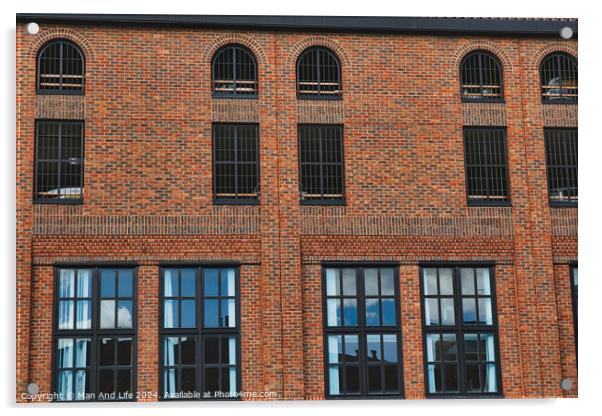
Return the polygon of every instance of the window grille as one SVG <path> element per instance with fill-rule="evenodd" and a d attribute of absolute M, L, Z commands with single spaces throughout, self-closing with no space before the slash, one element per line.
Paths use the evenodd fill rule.
<path fill-rule="evenodd" d="M 212 85 L 214 96 L 257 96 L 257 68 L 255 59 L 252 54 L 247 48 L 237 45 L 230 45 L 222 48 L 216 53 L 213 60 Z"/>
<path fill-rule="evenodd" d="M 300 180 L 301 203 L 344 203 L 343 144 L 343 135 L 342 126 L 336 125 L 300 125 L 298 130 L 299 136 Z"/>
<path fill-rule="evenodd" d="M 550 128 L 544 130 L 544 135 L 546 154 L 549 199 L 551 204 L 560 204 L 573 205 L 577 204 L 578 198 L 578 152 L 577 129 L 560 129 Z"/>
<path fill-rule="evenodd" d="M 468 204 L 496 204 L 509 202 L 509 192 L 506 149 L 505 129 L 498 128 L 464 127 L 464 133 L 466 176 Z"/>
<path fill-rule="evenodd" d="M 554 53 L 547 56 L 541 63 L 540 70 L 542 100 L 547 103 L 562 102 L 576 102 L 578 98 L 578 77 L 577 62 L 575 58 L 567 54 L 561 53 Z"/>
<path fill-rule="evenodd" d="M 258 126 L 254 124 L 213 124 L 214 181 L 214 202 L 219 203 L 257 203 L 259 196 L 259 161 Z"/>
<path fill-rule="evenodd" d="M 313 47 L 303 52 L 300 56 L 297 63 L 297 92 L 300 97 L 325 99 L 330 98 L 339 98 L 342 94 L 341 71 L 339 60 L 334 53 L 325 48 L 319 47 Z"/>
<path fill-rule="evenodd" d="M 36 121 L 36 148 L 35 152 L 36 160 L 35 168 L 36 172 L 35 191 L 34 199 L 38 202 L 57 202 L 64 203 L 81 201 L 83 197 L 83 121 Z"/>
<path fill-rule="evenodd" d="M 477 51 L 469 54 L 464 58 L 461 64 L 461 93 L 463 101 L 503 101 L 502 75 L 501 65 L 495 56 L 489 53 L 481 51 Z"/>
<path fill-rule="evenodd" d="M 80 49 L 74 43 L 64 40 L 56 40 L 45 45 L 41 50 L 38 56 L 37 86 L 38 92 L 49 93 L 83 93 L 85 81 L 85 70 L 84 57 Z"/>

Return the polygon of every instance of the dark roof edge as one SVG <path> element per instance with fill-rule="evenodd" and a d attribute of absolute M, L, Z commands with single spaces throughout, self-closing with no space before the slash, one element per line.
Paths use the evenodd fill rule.
<path fill-rule="evenodd" d="M 544 36 L 559 36 L 560 29 L 569 26 L 577 37 L 578 23 L 576 19 L 485 18 L 416 17 L 328 16 L 224 15 L 179 15 L 107 14 L 88 14 L 16 13 L 16 20 L 20 23 L 34 21 L 38 23 L 85 24 L 153 26 L 232 28 L 262 30 L 311 31 L 361 32 L 370 33 L 427 33 L 450 34 Z"/>

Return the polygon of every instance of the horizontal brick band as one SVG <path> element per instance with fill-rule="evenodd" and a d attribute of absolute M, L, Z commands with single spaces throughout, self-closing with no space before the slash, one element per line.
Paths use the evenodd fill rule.
<path fill-rule="evenodd" d="M 507 124 L 506 117 L 506 111 L 504 103 L 462 103 L 462 120 L 464 126 L 504 126 Z"/>
<path fill-rule="evenodd" d="M 298 123 L 307 124 L 313 123 L 322 124 L 341 124 L 344 122 L 343 111 L 343 101 L 338 100 L 328 101 L 319 101 L 299 100 L 297 104 L 297 115 Z"/>
<path fill-rule="evenodd" d="M 543 122 L 545 127 L 568 127 L 577 128 L 578 124 L 578 106 L 569 104 L 549 104 L 542 106 L 543 116 Z"/>
<path fill-rule="evenodd" d="M 212 99 L 212 122 L 245 122 L 254 123 L 259 122 L 259 114 L 258 101 L 255 99 Z"/>
<path fill-rule="evenodd" d="M 572 236 L 576 237 L 578 232 L 578 216 L 577 209 L 573 208 L 551 208 L 551 214 L 552 236 Z"/>
<path fill-rule="evenodd" d="M 37 119 L 42 119 L 85 120 L 85 97 L 76 95 L 36 95 L 35 115 Z"/>

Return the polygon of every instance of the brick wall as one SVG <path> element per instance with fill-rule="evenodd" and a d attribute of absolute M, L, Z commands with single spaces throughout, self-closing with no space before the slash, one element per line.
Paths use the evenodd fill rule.
<path fill-rule="evenodd" d="M 272 391 L 282 399 L 324 398 L 321 260 L 393 260 L 399 262 L 405 391 L 407 399 L 425 397 L 417 262 L 427 260 L 495 260 L 503 388 L 506 397 L 562 397 L 560 378 L 576 376 L 567 263 L 577 260 L 577 210 L 548 208 L 542 126 L 577 126 L 575 105 L 541 105 L 537 65 L 546 54 L 557 49 L 576 54 L 577 42 L 530 38 L 392 35 L 175 29 L 146 27 L 56 26 L 43 24 L 38 36 L 27 35 L 23 25 L 17 26 L 17 398 L 29 381 L 39 383 L 43 392 L 50 389 L 52 266 L 57 261 L 103 261 L 132 260 L 139 263 L 138 388 L 156 390 L 158 382 L 157 306 L 159 261 L 170 260 L 228 260 L 241 262 L 242 387 L 249 391 Z M 85 200 L 80 206 L 32 205 L 34 122 L 36 118 L 81 119 L 85 121 Z M 261 202 L 260 206 L 212 206 L 211 122 L 259 122 Z M 346 207 L 299 207 L 297 123 L 335 123 L 344 125 Z M 506 126 L 512 208 L 468 208 L 466 203 L 462 125 Z M 42 43 L 57 37 L 72 39 L 86 55 L 86 94 L 82 97 L 35 95 L 35 55 Z M 232 42 L 246 45 L 256 56 L 259 72 L 259 98 L 254 100 L 211 99 L 210 87 L 211 57 L 218 48 Z M 342 63 L 343 100 L 325 102 L 296 99 L 294 66 L 299 53 L 310 45 L 326 45 L 338 55 Z M 461 58 L 472 49 L 488 49 L 497 55 L 503 65 L 505 104 L 460 103 L 458 67 Z"/>

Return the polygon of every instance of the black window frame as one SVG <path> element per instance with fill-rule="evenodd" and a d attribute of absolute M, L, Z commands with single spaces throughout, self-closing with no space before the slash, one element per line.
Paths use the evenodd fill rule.
<path fill-rule="evenodd" d="M 578 104 L 578 65 L 576 57 L 564 51 L 555 51 L 545 56 L 542 60 L 539 67 L 540 97 L 542 104 Z M 554 69 L 558 78 L 563 80 L 563 64 L 561 60 L 565 59 L 566 62 L 564 70 L 567 70 L 566 65 L 574 65 L 575 67 L 574 71 L 576 78 L 576 84 L 574 87 L 570 86 L 554 86 L 544 85 L 544 67 L 551 59 L 555 59 L 557 61 L 552 65 L 556 65 Z M 551 99 L 544 91 L 549 88 L 556 88 L 561 90 L 559 98 Z M 575 97 L 567 96 L 567 92 L 562 92 L 563 89 L 576 90 Z"/>
<path fill-rule="evenodd" d="M 242 400 L 243 396 L 231 397 L 206 397 L 204 389 L 205 385 L 203 374 L 206 367 L 204 356 L 204 340 L 209 337 L 225 337 L 234 336 L 236 340 L 236 373 L 237 392 L 242 392 L 242 364 L 241 359 L 242 355 L 241 324 L 240 264 L 227 262 L 205 263 L 168 262 L 159 265 L 159 307 L 158 338 L 159 342 L 158 351 L 158 397 L 159 401 L 235 401 Z M 190 397 L 166 397 L 163 374 L 165 366 L 163 362 L 164 346 L 164 338 L 169 337 L 183 337 L 181 336 L 195 337 L 195 380 L 198 396 Z M 203 273 L 204 269 L 234 269 L 235 275 L 235 299 L 236 327 L 218 327 L 204 328 L 204 290 Z M 167 269 L 194 269 L 195 277 L 195 327 L 184 327 L 164 328 L 164 292 L 165 276 L 164 271 Z M 168 297 L 172 299 L 177 297 Z"/>
<path fill-rule="evenodd" d="M 297 99 L 306 100 L 343 100 L 343 87 L 341 62 L 337 54 L 330 48 L 320 45 L 314 45 L 303 50 L 299 55 L 295 66 L 296 80 L 296 91 Z M 318 59 L 320 58 L 320 53 L 329 55 L 333 58 L 337 65 L 338 87 L 338 94 L 326 94 L 321 92 L 321 88 L 322 82 L 320 78 L 320 62 L 317 63 L 318 67 L 318 79 L 315 83 L 318 89 L 318 93 L 314 94 L 302 93 L 300 86 L 300 82 L 311 82 L 309 81 L 300 81 L 302 60 L 311 53 L 317 53 Z"/>
<path fill-rule="evenodd" d="M 35 204 L 62 204 L 75 205 L 84 203 L 85 147 L 85 120 L 51 119 L 36 119 L 34 129 L 34 181 L 32 201 Z M 67 197 L 65 198 L 42 198 L 38 196 L 38 185 L 40 181 L 38 177 L 40 170 L 38 166 L 39 162 L 44 161 L 56 162 L 59 167 L 57 172 L 58 178 L 58 190 L 62 189 L 60 186 L 61 174 L 60 167 L 62 163 L 68 162 L 72 158 L 64 159 L 60 158 L 61 148 L 61 129 L 63 125 L 81 125 L 81 157 L 79 161 L 81 168 L 80 178 L 81 186 L 81 190 L 80 197 L 76 198 Z M 37 159 L 40 154 L 39 149 L 39 136 L 41 124 L 57 124 L 59 129 L 58 138 L 58 144 L 57 152 L 60 156 L 56 159 Z"/>
<path fill-rule="evenodd" d="M 471 51 L 464 56 L 460 65 L 460 96 L 462 102 L 471 103 L 504 103 L 504 81 L 503 77 L 504 73 L 502 64 L 498 57 L 490 51 L 480 49 Z M 490 68 L 489 71 L 495 71 L 499 72 L 500 85 L 495 88 L 499 88 L 499 97 L 488 97 L 484 95 L 483 91 L 485 87 L 483 84 L 483 73 L 486 69 L 484 68 L 483 61 L 484 56 L 490 57 L 497 66 L 496 68 Z M 478 64 L 479 86 L 473 88 L 479 88 L 480 91 L 479 95 L 473 98 L 467 97 L 464 93 L 465 84 L 464 82 L 465 70 L 464 66 L 469 58 L 476 57 L 478 58 Z"/>
<path fill-rule="evenodd" d="M 419 263 L 419 275 L 422 336 L 423 364 L 425 397 L 429 399 L 448 398 L 503 398 L 503 380 L 501 364 L 499 330 L 495 268 L 495 262 L 423 262 Z M 486 392 L 474 393 L 467 393 L 465 383 L 464 334 L 493 334 L 494 339 L 495 367 L 496 372 L 497 392 L 491 393 Z M 429 363 L 427 355 L 427 338 L 428 334 L 454 334 L 456 338 L 456 348 L 458 372 L 458 392 L 442 393 L 429 393 L 428 376 L 428 369 Z M 477 323 L 473 325 L 465 325 L 463 321 L 461 279 L 460 268 L 489 268 L 492 315 L 492 325 L 485 325 Z M 426 325 L 425 303 L 424 272 L 425 268 L 452 268 L 453 295 L 454 313 L 454 325 Z M 479 298 L 475 285 L 475 299 Z M 440 298 L 440 293 L 430 296 Z M 480 366 L 483 361 L 477 360 Z M 478 308 L 476 314 L 478 320 Z M 438 288 L 440 283 L 438 278 Z M 441 307 L 439 302 L 439 311 Z"/>
<path fill-rule="evenodd" d="M 216 122 L 212 124 L 212 182 L 213 205 L 256 205 L 260 204 L 260 187 L 261 183 L 260 160 L 260 127 L 258 123 L 243 123 L 221 122 Z M 218 164 L 216 156 L 217 147 L 216 144 L 216 131 L 218 126 L 229 126 L 234 127 L 235 135 L 233 139 L 234 143 L 234 161 L 221 161 L 219 164 L 233 165 L 235 170 L 234 178 L 235 182 L 235 193 L 226 197 L 220 197 L 216 190 L 218 186 L 217 181 L 218 179 L 216 165 Z M 256 189 L 255 196 L 243 196 L 238 192 L 239 188 L 238 183 L 239 178 L 238 171 L 240 165 L 252 165 L 252 162 L 242 162 L 238 160 L 239 153 L 238 150 L 238 127 L 254 127 L 256 144 L 255 142 L 256 160 L 255 167 L 257 182 L 255 188 Z"/>
<path fill-rule="evenodd" d="M 507 135 L 506 127 L 490 126 L 464 126 L 462 130 L 463 140 L 464 161 L 465 183 L 467 206 L 511 206 L 511 187 L 509 171 L 508 156 Z M 467 132 L 494 133 L 501 133 L 503 144 L 502 148 L 504 152 L 503 159 L 504 165 L 487 163 L 471 165 L 468 164 Z M 469 168 L 476 167 L 480 169 L 503 168 L 505 172 L 502 179 L 502 185 L 505 180 L 506 187 L 504 199 L 491 197 L 494 191 L 487 185 L 486 195 L 471 195 L 469 183 Z M 480 181 L 485 182 L 481 177 Z"/>
<path fill-rule="evenodd" d="M 51 401 L 59 403 L 106 402 L 137 402 L 138 350 L 138 265 L 130 263 L 90 264 L 78 263 L 76 264 L 54 264 L 53 269 L 52 333 L 51 362 L 51 390 L 54 396 Z M 85 400 L 58 400 L 57 381 L 59 370 L 57 361 L 58 357 L 58 340 L 63 339 L 76 339 L 79 338 L 90 338 L 90 362 L 88 366 L 90 373 L 89 391 L 95 397 Z M 102 269 L 120 270 L 125 269 L 132 270 L 132 328 L 100 328 L 100 273 Z M 127 338 L 132 338 L 131 350 L 131 397 L 120 399 L 99 399 L 99 379 L 101 367 L 118 370 L 120 366 L 116 364 L 112 366 L 100 366 L 99 344 L 103 338 Z M 61 269 L 76 270 L 74 282 L 74 293 L 77 293 L 77 270 L 91 270 L 91 297 L 86 299 L 91 300 L 91 329 L 59 329 L 58 319 L 59 315 L 59 303 L 61 299 L 59 295 L 60 273 Z M 77 310 L 74 306 L 74 323 L 76 319 Z M 74 366 L 70 368 L 78 368 Z"/>
<path fill-rule="evenodd" d="M 328 400 L 405 399 L 405 393 L 403 351 L 403 336 L 401 328 L 401 299 L 399 273 L 399 264 L 387 262 L 323 262 L 321 266 L 322 300 L 322 317 L 324 381 L 324 397 Z M 367 339 L 367 335 L 380 335 L 382 341 L 382 335 L 396 335 L 397 348 L 399 393 L 368 394 L 368 377 L 367 370 L 369 366 L 365 359 Z M 328 342 L 329 336 L 344 336 L 347 335 L 356 335 L 358 339 L 358 356 L 357 365 L 359 369 L 359 394 L 344 394 L 330 395 L 329 363 L 328 359 L 329 351 L 329 346 Z M 365 320 L 365 303 L 366 299 L 364 269 L 377 269 L 388 268 L 393 269 L 395 309 L 395 316 L 396 322 L 394 326 L 367 326 Z M 327 289 L 327 275 L 326 270 L 331 268 L 338 269 L 342 281 L 342 269 L 356 269 L 356 275 L 357 326 L 328 326 Z M 380 293 L 380 270 L 378 274 L 379 295 Z M 379 309 L 382 317 L 382 304 L 379 303 Z M 385 374 L 381 372 L 381 384 Z M 381 348 L 385 347 L 381 340 Z M 340 294 L 341 299 L 345 296 Z"/>
<path fill-rule="evenodd" d="M 211 89 L 213 98 L 255 99 L 259 98 L 259 74 L 257 60 L 254 53 L 247 47 L 238 43 L 233 43 L 222 46 L 215 52 L 211 62 Z M 233 80 L 225 80 L 233 83 L 233 92 L 220 92 L 216 91 L 216 63 L 218 55 L 232 49 L 234 52 L 232 64 L 233 66 Z M 253 81 L 254 91 L 253 93 L 249 93 L 237 92 L 237 83 L 241 80 L 237 80 L 236 71 L 237 67 L 236 56 L 237 49 L 247 54 L 251 58 L 252 66 L 254 67 L 255 77 Z"/>
<path fill-rule="evenodd" d="M 39 48 L 36 58 L 36 95 L 85 95 L 86 79 L 86 61 L 85 56 L 81 48 L 74 42 L 68 39 L 62 38 L 56 38 L 50 40 Z M 81 58 L 82 72 L 81 76 L 82 80 L 81 89 L 63 89 L 62 84 L 62 76 L 63 56 L 64 45 L 68 45 L 74 47 L 79 54 Z M 40 87 L 41 83 L 41 61 L 43 53 L 51 46 L 55 44 L 60 44 L 60 58 L 59 82 L 61 85 L 56 89 L 43 89 Z"/>
<path fill-rule="evenodd" d="M 298 146 L 298 164 L 299 168 L 298 173 L 299 183 L 300 205 L 346 205 L 345 163 L 344 136 L 344 124 L 310 124 L 298 124 L 297 130 Z M 341 154 L 340 155 L 340 163 L 324 162 L 322 156 L 322 152 L 323 132 L 320 132 L 320 162 L 304 162 L 302 159 L 302 135 L 301 131 L 305 128 L 335 128 L 339 129 Z M 324 181 L 325 176 L 323 172 L 324 165 L 340 165 L 341 171 L 341 193 L 339 198 L 325 196 L 324 189 L 325 188 Z M 318 197 L 307 198 L 307 194 L 304 190 L 303 177 L 302 173 L 304 165 L 319 165 L 322 173 L 320 175 L 320 187 L 321 191 Z"/>
<path fill-rule="evenodd" d="M 577 128 L 544 127 L 544 140 L 546 167 L 546 177 L 549 205 L 552 207 L 578 207 L 578 160 L 577 159 L 574 167 L 576 171 L 574 175 L 571 172 L 573 166 L 569 164 L 561 165 L 552 164 L 551 158 L 549 152 L 552 146 L 551 139 L 562 139 L 563 145 L 564 157 L 568 158 L 570 148 L 574 147 L 574 152 L 575 158 L 578 159 L 578 130 Z M 568 199 L 562 200 L 552 198 L 551 188 L 553 177 L 551 174 L 551 169 L 562 169 L 564 173 L 563 179 L 567 181 L 573 178 L 577 186 L 577 196 L 569 196 Z M 574 146 L 566 142 L 573 139 L 572 134 L 574 134 Z M 553 179 L 559 179 L 555 175 Z M 549 136 L 554 133 L 554 137 Z"/>

